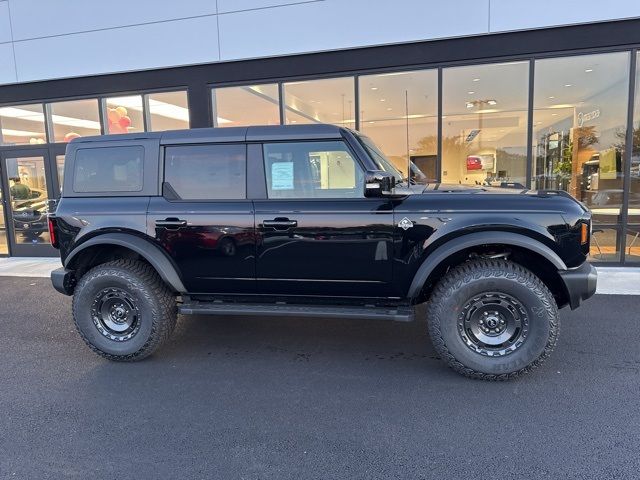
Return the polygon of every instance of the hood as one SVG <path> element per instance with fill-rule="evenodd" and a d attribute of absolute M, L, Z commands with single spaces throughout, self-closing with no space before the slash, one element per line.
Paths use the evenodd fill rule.
<path fill-rule="evenodd" d="M 405 195 L 403 203 L 406 207 L 430 210 L 455 211 L 523 211 L 554 212 L 564 214 L 569 218 L 583 217 L 588 211 L 585 205 L 576 200 L 568 192 L 556 190 L 529 190 L 525 188 L 511 188 L 484 186 L 471 186 L 456 184 L 432 183 L 425 185 L 414 185 L 396 188 L 396 194 Z"/>
<path fill-rule="evenodd" d="M 458 184 L 436 183 L 431 183 L 427 184 L 422 184 L 412 185 L 407 188 L 412 193 L 422 193 L 426 194 L 433 193 L 456 193 L 479 194 L 485 193 L 500 194 L 508 194 L 512 195 L 517 194 L 522 194 L 528 192 L 528 190 L 519 184 L 512 184 L 512 187 L 498 187 L 479 185 L 466 185 Z"/>

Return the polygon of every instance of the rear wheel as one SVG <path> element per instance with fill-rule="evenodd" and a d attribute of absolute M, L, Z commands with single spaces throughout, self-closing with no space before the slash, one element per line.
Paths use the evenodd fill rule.
<path fill-rule="evenodd" d="M 167 340 L 175 327 L 177 315 L 175 297 L 159 277 L 153 268 L 147 264 L 139 261 L 125 260 L 117 260 L 97 266 L 83 276 L 76 287 L 73 299 L 73 315 L 76 326 L 83 339 L 93 351 L 106 358 L 117 361 L 131 361 L 143 359 L 151 354 Z"/>
<path fill-rule="evenodd" d="M 460 265 L 448 272 L 434 289 L 427 310 L 427 319 L 431 338 L 436 350 L 452 369 L 469 377 L 491 380 L 504 380 L 524 374 L 537 367 L 552 351 L 558 338 L 559 322 L 557 307 L 552 294 L 540 279 L 520 265 L 504 260 L 477 260 Z"/>

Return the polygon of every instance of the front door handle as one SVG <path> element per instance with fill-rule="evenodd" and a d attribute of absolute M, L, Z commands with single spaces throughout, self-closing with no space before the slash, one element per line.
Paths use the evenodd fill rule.
<path fill-rule="evenodd" d="M 176 229 L 187 226 L 187 221 L 180 219 L 171 217 L 163 220 L 156 220 L 155 225 L 159 227 L 170 229 Z"/>
<path fill-rule="evenodd" d="M 285 230 L 290 228 L 297 227 L 298 223 L 296 220 L 291 220 L 287 218 L 276 218 L 272 220 L 263 220 L 262 225 L 264 227 L 273 228 L 277 230 Z"/>

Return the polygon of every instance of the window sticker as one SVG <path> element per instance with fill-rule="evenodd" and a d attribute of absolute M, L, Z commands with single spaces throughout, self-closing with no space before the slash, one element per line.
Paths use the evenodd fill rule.
<path fill-rule="evenodd" d="M 271 186 L 272 190 L 292 190 L 294 187 L 294 166 L 293 162 L 277 162 L 272 164 L 271 169 Z"/>

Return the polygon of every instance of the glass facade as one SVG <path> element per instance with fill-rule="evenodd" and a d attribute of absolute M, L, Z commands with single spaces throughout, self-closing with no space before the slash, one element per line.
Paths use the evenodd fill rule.
<path fill-rule="evenodd" d="M 528 91 L 529 62 L 505 63 L 443 69 L 442 182 L 451 183 L 500 186 L 506 183 L 524 186 L 526 182 Z"/>
<path fill-rule="evenodd" d="M 96 99 L 80 100 L 51 103 L 47 105 L 50 117 L 49 121 L 51 130 L 49 136 L 56 142 L 68 142 L 75 138 L 90 135 L 100 135 L 101 131 L 101 125 L 99 113 L 98 102 Z"/>
<path fill-rule="evenodd" d="M 22 105 L 0 105 L 0 150 L 10 159 L 12 150 L 26 150 L 18 162 L 22 167 L 44 165 L 44 170 L 29 180 L 41 182 L 32 189 L 42 190 L 49 199 L 59 196 L 55 184 L 63 185 L 64 143 L 81 136 L 191 128 L 207 124 L 216 127 L 292 124 L 328 123 L 359 130 L 374 141 L 402 174 L 417 182 L 428 182 L 564 190 L 586 204 L 593 212 L 592 260 L 613 263 L 640 263 L 640 60 L 638 50 L 619 51 L 547 56 L 526 56 L 507 61 L 487 61 L 466 65 L 428 65 L 423 68 L 412 66 L 405 71 L 369 71 L 327 78 L 285 77 L 235 85 L 204 85 L 205 92 L 210 92 L 208 112 L 200 110 L 194 117 L 189 108 L 190 89 L 106 94 L 84 99 L 41 99 Z M 332 169 L 332 153 L 310 151 L 304 167 L 323 189 L 324 173 L 338 179 Z M 50 149 L 42 162 L 35 162 L 31 149 Z M 6 241 L 0 240 L 0 254 L 6 253 Z M 288 171 L 284 160 L 275 173 Z M 4 221 L 12 215 L 6 202 Z M 196 88 L 196 99 L 203 94 Z M 350 179 L 351 172 L 340 173 Z"/>
<path fill-rule="evenodd" d="M 119 134 L 145 131 L 145 126 L 143 110 L 143 99 L 141 95 L 135 95 L 133 96 L 113 97 L 105 99 L 106 111 L 106 126 L 105 133 L 110 134 Z"/>
<path fill-rule="evenodd" d="M 416 180 L 437 180 L 438 138 L 438 73 L 436 69 L 419 71 L 387 73 L 359 77 L 359 94 L 360 130 L 372 139 L 402 173 L 407 177 L 409 169 Z"/>
<path fill-rule="evenodd" d="M 533 157 L 532 184 L 533 188 L 565 190 L 587 205 L 593 212 L 593 234 L 592 257 L 599 260 L 616 261 L 620 259 L 622 240 L 622 218 L 624 174 L 625 170 L 624 157 L 628 101 L 629 69 L 629 52 L 620 52 L 611 54 L 587 55 L 540 60 L 535 63 Z"/>
<path fill-rule="evenodd" d="M 355 129 L 355 84 L 354 77 L 336 78 L 284 83 L 283 87 L 284 91 L 285 124 L 328 123 Z"/>
<path fill-rule="evenodd" d="M 167 92 L 148 94 L 146 100 L 148 107 L 149 131 L 162 131 L 169 130 L 188 129 L 190 126 L 187 91 L 176 91 L 174 92 Z"/>
<path fill-rule="evenodd" d="M 627 224 L 625 248 L 626 260 L 630 262 L 640 262 L 640 52 L 636 56 L 635 87 L 635 98 L 633 110 L 632 137 L 632 147 L 630 164 L 629 187 L 629 195 L 627 215 Z"/>
<path fill-rule="evenodd" d="M 46 143 L 45 118 L 43 104 L 31 104 L 29 105 L 23 105 L 0 107 L 0 145 L 36 145 Z"/>
<path fill-rule="evenodd" d="M 226 127 L 256 125 L 280 125 L 279 92 L 278 84 L 262 84 L 233 87 L 217 88 L 212 90 L 212 105 L 214 126 L 221 127 Z"/>
<path fill-rule="evenodd" d="M 13 239 L 16 244 L 28 244 L 49 243 L 49 237 L 47 222 L 47 184 L 45 172 L 45 158 L 40 156 L 32 157 L 7 158 L 5 163 L 6 173 L 9 181 L 8 204 L 8 214 L 13 222 Z"/>
<path fill-rule="evenodd" d="M 64 182 L 64 166 L 65 156 L 63 155 L 56 155 L 56 169 L 57 173 L 60 192 L 62 192 L 62 190 Z"/>

